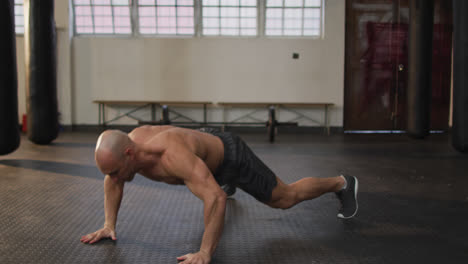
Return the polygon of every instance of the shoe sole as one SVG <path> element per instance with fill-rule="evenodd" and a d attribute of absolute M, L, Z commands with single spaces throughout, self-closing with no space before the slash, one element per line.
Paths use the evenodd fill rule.
<path fill-rule="evenodd" d="M 340 213 L 336 216 L 339 218 L 344 219 L 348 219 L 352 218 L 357 214 L 358 208 L 358 202 L 357 198 L 358 192 L 358 180 L 355 176 L 351 176 L 355 179 L 355 184 L 354 189 L 355 193 L 356 209 L 354 213 L 350 216 L 346 217 L 344 216 Z"/>

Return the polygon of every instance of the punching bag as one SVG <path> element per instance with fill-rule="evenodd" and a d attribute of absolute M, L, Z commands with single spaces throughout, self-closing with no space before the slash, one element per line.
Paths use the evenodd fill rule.
<path fill-rule="evenodd" d="M 433 0 L 410 0 L 409 44 L 408 47 L 409 52 L 408 57 L 408 69 L 407 108 L 407 131 L 410 136 L 416 138 L 424 138 L 429 134 L 430 126 L 431 101 L 432 91 L 431 87 L 432 77 L 432 44 L 433 40 L 432 36 L 433 28 L 434 4 Z"/>
<path fill-rule="evenodd" d="M 37 144 L 48 144 L 58 136 L 59 129 L 56 78 L 56 35 L 54 17 L 54 0 L 24 0 L 25 32 L 25 47 L 26 69 L 26 85 L 28 122 L 28 139 Z"/>
<path fill-rule="evenodd" d="M 454 32 L 453 53 L 453 113 L 452 136 L 452 146 L 459 151 L 464 152 L 468 152 L 468 1 L 464 0 L 454 0 L 453 3 Z"/>
<path fill-rule="evenodd" d="M 0 0 L 0 37 L 1 35 L 0 48 L 1 57 L 0 64 L 0 150 L 0 155 L 9 154 L 18 148 L 20 141 L 20 135 L 18 119 L 18 105 L 17 82 L 16 47 L 14 20 L 14 0 Z"/>

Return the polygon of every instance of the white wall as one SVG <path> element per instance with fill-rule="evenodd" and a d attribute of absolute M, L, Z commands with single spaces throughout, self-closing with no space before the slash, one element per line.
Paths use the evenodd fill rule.
<path fill-rule="evenodd" d="M 58 84 L 59 106 L 63 124 L 98 124 L 98 106 L 91 102 L 96 99 L 147 100 L 174 100 L 233 101 L 330 102 L 336 104 L 330 116 L 331 126 L 342 126 L 343 116 L 345 2 L 341 0 L 327 0 L 325 6 L 325 33 L 323 39 L 214 38 L 131 38 L 109 37 L 74 37 L 71 50 L 68 40 L 68 1 L 56 1 L 56 17 L 58 29 Z M 213 110 L 208 116 L 211 121 L 222 121 L 220 111 Z M 24 57 L 24 48 L 18 43 L 18 58 Z M 24 62 L 22 70 L 20 66 L 20 83 L 24 83 Z M 322 112 L 311 109 L 310 114 L 321 118 Z M 292 60 L 292 52 L 300 53 L 300 59 Z M 25 99 L 20 85 L 20 101 Z M 25 111 L 20 102 L 20 114 Z M 109 116 L 120 113 L 110 111 Z M 198 116 L 197 111 L 187 110 Z M 234 116 L 243 112 L 233 112 Z M 286 118 L 286 113 L 279 116 Z"/>

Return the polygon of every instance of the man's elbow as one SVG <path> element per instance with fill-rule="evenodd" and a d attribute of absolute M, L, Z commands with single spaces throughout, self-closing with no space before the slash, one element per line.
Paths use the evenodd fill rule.
<path fill-rule="evenodd" d="M 218 190 L 220 191 L 216 192 L 215 197 L 216 202 L 226 203 L 227 199 L 227 194 L 222 190 Z"/>
<path fill-rule="evenodd" d="M 221 190 L 212 195 L 210 201 L 211 199 L 212 203 L 217 205 L 217 207 L 222 206 L 224 207 L 226 203 L 227 199 L 227 196 L 225 192 Z"/>

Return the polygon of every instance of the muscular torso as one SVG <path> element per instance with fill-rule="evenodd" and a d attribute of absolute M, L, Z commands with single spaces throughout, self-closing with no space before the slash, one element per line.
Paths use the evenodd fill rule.
<path fill-rule="evenodd" d="M 162 150 L 158 153 L 148 153 L 148 155 L 154 155 L 154 162 L 137 172 L 148 178 L 153 180 L 165 182 L 169 184 L 183 184 L 184 181 L 174 175 L 170 175 L 165 167 L 164 159 L 164 155 L 168 155 L 177 156 L 177 151 L 188 150 L 202 160 L 213 175 L 217 168 L 222 164 L 224 156 L 224 147 L 221 139 L 213 135 L 194 130 L 169 126 L 143 126 L 135 129 L 127 135 L 139 146 L 150 145 L 156 149 Z M 180 162 L 184 162 L 182 159 Z"/>

